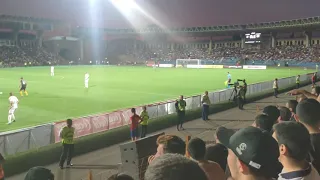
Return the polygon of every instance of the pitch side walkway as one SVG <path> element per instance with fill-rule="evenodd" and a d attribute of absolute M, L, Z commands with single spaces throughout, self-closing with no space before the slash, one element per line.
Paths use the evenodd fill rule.
<path fill-rule="evenodd" d="M 236 108 L 214 114 L 209 117 L 211 120 L 207 122 L 203 121 L 200 119 L 185 123 L 184 127 L 186 130 L 178 132 L 174 127 L 168 128 L 161 131 L 170 134 L 174 134 L 184 138 L 188 135 L 199 137 L 206 141 L 214 141 L 214 133 L 217 127 L 222 125 L 229 128 L 237 129 L 251 125 L 255 116 L 257 113 L 257 105 L 261 109 L 268 105 L 285 105 L 286 101 L 295 98 L 282 94 L 278 97 L 280 98 L 269 97 L 244 106 L 245 110 L 240 110 Z M 59 170 L 57 163 L 46 167 L 50 169 L 55 173 L 55 179 L 60 180 L 81 180 L 79 179 L 88 180 L 88 172 L 91 168 L 93 175 L 93 180 L 99 180 L 106 179 L 112 174 L 118 172 L 118 165 L 121 161 L 119 147 L 116 145 L 79 156 L 73 159 L 74 168 L 70 169 Z M 9 180 L 23 180 L 26 173 L 7 178 Z M 308 89 L 310 89 L 309 85 Z"/>

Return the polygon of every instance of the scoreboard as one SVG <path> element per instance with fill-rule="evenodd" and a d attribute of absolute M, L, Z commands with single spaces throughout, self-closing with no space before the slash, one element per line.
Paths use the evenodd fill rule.
<path fill-rule="evenodd" d="M 262 39 L 261 34 L 262 33 L 253 32 L 245 34 L 245 43 L 248 44 L 254 44 L 261 43 L 261 37 Z"/>

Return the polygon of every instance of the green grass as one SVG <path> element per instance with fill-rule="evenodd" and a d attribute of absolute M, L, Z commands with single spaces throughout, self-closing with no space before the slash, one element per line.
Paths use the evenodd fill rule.
<path fill-rule="evenodd" d="M 0 91 L 4 93 L 0 97 L 0 131 L 5 131 L 62 120 L 68 117 L 77 117 L 104 112 L 108 112 L 119 109 L 132 107 L 175 98 L 181 94 L 188 96 L 202 93 L 205 90 L 211 91 L 224 88 L 224 84 L 227 72 L 231 72 L 233 80 L 238 79 L 246 79 L 249 84 L 269 80 L 276 78 L 285 77 L 312 72 L 299 69 L 269 69 L 265 70 L 213 69 L 179 69 L 171 68 L 155 69 L 144 67 L 117 67 L 95 66 L 80 66 L 76 67 L 55 67 L 55 77 L 50 77 L 50 67 L 16 68 L 0 69 Z M 8 93 L 13 91 L 20 101 L 19 107 L 15 114 L 17 121 L 11 125 L 6 125 L 7 121 L 8 105 Z M 29 96 L 20 97 L 18 90 L 20 77 L 24 77 L 28 84 L 28 88 Z M 89 72 L 90 74 L 89 91 L 84 90 L 84 73 Z"/>

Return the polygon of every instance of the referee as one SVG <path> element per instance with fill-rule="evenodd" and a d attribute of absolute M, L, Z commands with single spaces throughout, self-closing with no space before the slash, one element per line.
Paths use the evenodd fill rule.
<path fill-rule="evenodd" d="M 67 119 L 66 124 L 67 122 L 67 126 L 63 128 L 60 132 L 60 137 L 62 140 L 62 144 L 63 148 L 62 153 L 60 159 L 59 165 L 60 169 L 63 169 L 65 160 L 67 159 L 67 167 L 73 166 L 73 164 L 71 164 L 71 160 L 73 155 L 74 147 L 74 139 L 75 129 L 76 128 L 72 127 L 72 121 L 71 119 Z"/>

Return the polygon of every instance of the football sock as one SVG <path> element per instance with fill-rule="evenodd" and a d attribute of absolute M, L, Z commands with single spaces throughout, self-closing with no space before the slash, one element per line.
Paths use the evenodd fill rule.
<path fill-rule="evenodd" d="M 8 115 L 8 123 L 11 123 L 11 115 Z"/>
<path fill-rule="evenodd" d="M 25 92 L 26 96 L 28 96 L 28 92 L 26 90 Z"/>
<path fill-rule="evenodd" d="M 20 90 L 20 95 L 23 96 L 23 92 L 21 91 Z"/>

